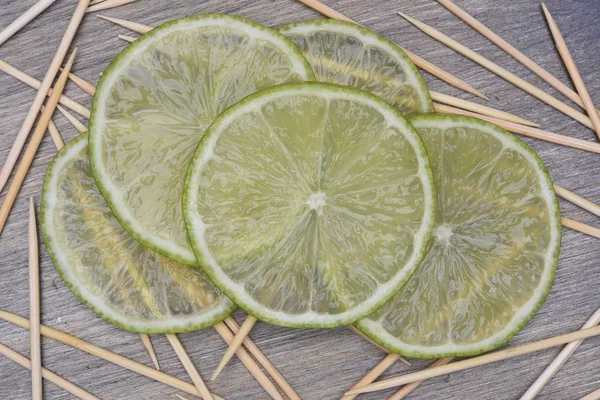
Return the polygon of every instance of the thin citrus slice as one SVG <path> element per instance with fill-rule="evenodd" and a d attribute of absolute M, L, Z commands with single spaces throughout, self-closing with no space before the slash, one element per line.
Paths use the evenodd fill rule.
<path fill-rule="evenodd" d="M 184 191 L 184 214 L 191 242 L 201 266 L 218 286 L 240 306 L 256 317 L 275 324 L 293 327 L 331 327 L 350 323 L 372 312 L 397 291 L 419 264 L 434 223 L 435 201 L 434 184 L 425 150 L 418 135 L 397 110 L 375 96 L 362 91 L 329 84 L 306 83 L 279 86 L 251 95 L 220 115 L 207 131 L 190 164 Z"/>
<path fill-rule="evenodd" d="M 427 87 L 416 67 L 400 47 L 379 34 L 353 23 L 327 19 L 280 26 L 278 30 L 297 44 L 309 62 L 314 71 L 318 81 L 354 87 L 374 94 L 396 107 L 406 115 L 433 112 L 433 104 Z"/>
<path fill-rule="evenodd" d="M 429 358 L 475 355 L 502 345 L 520 330 L 543 303 L 553 283 L 560 250 L 561 233 L 560 212 L 549 175 L 539 156 L 520 140 L 496 126 L 474 118 L 439 115 L 415 116 L 410 121 L 422 137 L 430 157 L 438 193 L 436 227 L 422 265 L 398 294 L 372 315 L 357 324 L 360 329 L 386 348 L 407 356 Z"/>
<path fill-rule="evenodd" d="M 197 265 L 187 238 L 181 210 L 181 196 L 185 172 L 192 154 L 207 127 L 224 110 L 244 97 L 256 91 L 276 84 L 315 79 L 311 69 L 296 46 L 279 33 L 242 18 L 217 14 L 206 14 L 173 21 L 162 25 L 134 42 L 112 61 L 100 80 L 93 103 L 90 124 L 90 159 L 94 176 L 101 191 L 115 215 L 127 231 L 142 244 L 184 264 Z"/>
<path fill-rule="evenodd" d="M 81 301 L 105 319 L 125 329 L 137 332 L 154 333 L 185 332 L 211 326 L 228 315 L 233 309 L 233 303 L 217 289 L 200 270 L 180 264 L 140 245 L 120 225 L 106 204 L 95 184 L 88 161 L 88 134 L 83 134 L 64 147 L 50 164 L 44 181 L 41 211 L 41 222 L 43 239 L 56 268 L 68 286 Z"/>

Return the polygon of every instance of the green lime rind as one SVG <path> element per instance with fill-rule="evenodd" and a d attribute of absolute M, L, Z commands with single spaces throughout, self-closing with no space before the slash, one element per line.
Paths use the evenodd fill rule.
<path fill-rule="evenodd" d="M 81 276 L 75 276 L 74 271 L 82 260 L 76 260 L 64 254 L 72 249 L 65 249 L 58 238 L 63 233 L 58 230 L 54 219 L 56 215 L 55 209 L 57 202 L 61 201 L 56 197 L 61 185 L 66 183 L 60 179 L 61 171 L 76 162 L 83 162 L 87 157 L 88 136 L 86 132 L 73 140 L 61 149 L 49 165 L 43 184 L 40 217 L 42 238 L 56 269 L 67 286 L 80 301 L 97 314 L 106 320 L 128 331 L 151 334 L 164 333 L 180 333 L 198 330 L 212 326 L 225 318 L 235 309 L 235 305 L 227 298 L 221 294 L 221 299 L 216 302 L 212 310 L 203 310 L 197 315 L 189 315 L 184 317 L 174 316 L 151 320 L 143 318 L 134 318 L 108 305 L 106 301 L 97 295 L 91 292 Z M 79 204 L 77 199 L 68 199 L 70 205 L 76 208 L 90 206 L 83 200 Z M 105 213 L 110 214 L 109 208 L 105 205 L 98 204 L 98 209 Z M 174 262 L 155 253 L 155 259 L 161 259 L 170 264 Z M 108 226 L 99 226 L 105 232 L 110 232 L 112 228 Z M 140 244 L 135 244 L 143 252 L 153 252 L 143 248 Z M 181 264 L 179 268 L 190 268 Z M 77 183 L 70 181 L 69 186 Z M 76 176 L 69 179 L 77 179 Z"/>
<path fill-rule="evenodd" d="M 323 83 L 295 83 L 272 87 L 249 96 L 227 110 L 217 118 L 207 131 L 196 151 L 188 169 L 183 197 L 184 216 L 190 239 L 200 266 L 217 286 L 242 309 L 257 318 L 275 325 L 297 328 L 331 328 L 350 324 L 371 313 L 382 305 L 398 291 L 418 267 L 423 257 L 434 226 L 437 196 L 434 189 L 432 172 L 424 145 L 419 136 L 398 110 L 370 93 L 342 86 Z M 199 172 L 203 164 L 210 158 L 222 130 L 239 115 L 250 110 L 254 110 L 266 101 L 279 95 L 316 94 L 324 92 L 344 98 L 360 99 L 379 110 L 401 127 L 421 163 L 419 168 L 420 178 L 424 181 L 426 210 L 420 228 L 415 236 L 415 249 L 409 262 L 404 266 L 402 271 L 391 279 L 366 301 L 359 306 L 335 315 L 318 315 L 314 313 L 308 318 L 270 310 L 263 306 L 245 293 L 245 290 L 222 271 L 204 241 L 204 223 L 195 209 L 197 199 Z"/>
<path fill-rule="evenodd" d="M 308 35 L 314 35 L 320 33 L 330 33 L 340 35 L 357 40 L 364 46 L 362 50 L 367 47 L 378 49 L 401 67 L 411 87 L 415 89 L 414 95 L 418 98 L 418 107 L 399 108 L 406 115 L 425 113 L 430 113 L 434 111 L 432 99 L 430 95 L 429 90 L 418 69 L 402 49 L 397 45 L 383 36 L 357 24 L 344 21 L 329 19 L 315 20 L 278 26 L 277 30 L 292 40 L 296 36 L 304 38 L 301 42 L 295 41 L 304 53 L 310 63 L 316 57 L 326 57 L 330 59 L 348 57 L 340 62 L 356 63 L 360 54 L 352 54 L 351 51 L 340 53 L 339 45 L 335 48 L 336 54 L 328 54 L 319 49 L 319 54 L 313 54 L 315 49 L 303 42 Z M 376 85 L 356 88 L 371 92 L 394 105 L 391 99 L 387 99 L 383 94 L 390 86 L 389 82 L 383 81 Z M 329 80 L 325 77 L 318 74 L 319 69 L 317 65 L 312 65 L 318 80 L 328 83 L 343 84 L 342 82 Z M 370 80 L 377 78 L 375 72 L 367 70 L 365 79 Z M 342 74 L 339 78 L 347 78 L 350 76 Z M 343 67 L 352 68 L 348 64 Z M 347 47 L 356 47 L 355 44 Z"/>
<path fill-rule="evenodd" d="M 555 278 L 560 252 L 562 230 L 559 204 L 553 189 L 553 184 L 547 169 L 540 157 L 528 146 L 518 138 L 503 129 L 485 121 L 470 117 L 438 114 L 412 116 L 409 120 L 418 132 L 420 128 L 434 127 L 462 126 L 479 129 L 494 135 L 502 141 L 518 151 L 526 157 L 537 170 L 544 196 L 547 202 L 550 227 L 552 237 L 545 256 L 544 270 L 541 275 L 540 282 L 533 295 L 520 309 L 503 329 L 482 341 L 467 345 L 426 346 L 409 344 L 392 335 L 381 323 L 368 317 L 359 321 L 355 325 L 372 340 L 390 351 L 409 357 L 431 359 L 450 357 L 474 356 L 490 351 L 505 344 L 524 327 L 540 308 L 546 299 L 552 287 Z M 394 307 L 394 301 L 400 299 L 401 291 L 387 305 L 391 311 Z M 388 312 L 382 308 L 374 314 L 377 318 L 381 317 L 378 312 Z M 436 156 L 430 152 L 431 158 Z"/>
<path fill-rule="evenodd" d="M 240 27 L 256 35 L 262 35 L 261 39 L 268 37 L 273 43 L 277 43 L 285 53 L 293 67 L 303 80 L 315 80 L 314 73 L 298 48 L 289 39 L 275 31 L 242 17 L 216 13 L 209 13 L 175 20 L 163 24 L 142 36 L 128 46 L 117 56 L 113 59 L 102 75 L 98 83 L 96 93 L 93 99 L 89 124 L 89 131 L 90 137 L 89 144 L 90 160 L 97 185 L 117 219 L 132 237 L 145 246 L 174 260 L 186 265 L 194 266 L 198 265 L 189 243 L 179 244 L 169 238 L 161 237 L 157 234 L 146 229 L 136 218 L 128 207 L 124 205 L 123 195 L 116 190 L 104 167 L 103 154 L 101 149 L 103 117 L 104 98 L 109 95 L 113 78 L 115 79 L 124 68 L 149 46 L 169 33 L 188 26 L 216 26 L 225 28 L 229 25 Z M 190 143 L 190 148 L 194 149 L 197 143 Z M 181 228 L 185 230 L 182 220 Z"/>

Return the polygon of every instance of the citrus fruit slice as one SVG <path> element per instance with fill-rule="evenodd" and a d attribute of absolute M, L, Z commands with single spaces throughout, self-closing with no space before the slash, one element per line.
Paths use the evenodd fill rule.
<path fill-rule="evenodd" d="M 543 303 L 553 283 L 560 250 L 561 233 L 560 212 L 549 175 L 539 156 L 513 135 L 489 123 L 468 117 L 438 115 L 415 116 L 409 119 L 422 137 L 430 157 L 438 193 L 436 226 L 423 263 L 402 289 L 380 309 L 358 323 L 358 327 L 370 337 L 390 350 L 408 356 L 424 358 L 476 355 L 502 345 L 520 330 Z"/>
<path fill-rule="evenodd" d="M 119 224 L 96 187 L 88 160 L 88 134 L 83 134 L 64 147 L 50 164 L 44 182 L 40 217 L 44 242 L 56 268 L 68 286 L 81 301 L 105 319 L 125 329 L 136 332 L 155 333 L 185 332 L 211 326 L 226 317 L 234 308 L 233 303 L 216 288 L 200 270 L 180 264 L 140 245 Z"/>
<path fill-rule="evenodd" d="M 401 111 L 406 115 L 433 112 L 433 104 L 427 87 L 416 67 L 400 47 L 379 34 L 353 23 L 329 19 L 325 19 L 280 26 L 278 30 L 297 44 L 312 67 L 318 81 L 349 86 L 373 93 Z"/>
<path fill-rule="evenodd" d="M 127 231 L 142 244 L 184 264 L 198 265 L 188 241 L 181 211 L 181 196 L 185 172 L 192 154 L 206 129 L 218 114 L 244 97 L 256 91 L 276 84 L 315 79 L 311 69 L 296 46 L 279 33 L 242 18 L 218 14 L 206 14 L 165 23 L 138 39 L 113 60 L 101 78 L 93 102 L 90 123 L 90 159 L 94 176 L 101 191 L 115 215 Z"/>
<path fill-rule="evenodd" d="M 419 137 L 398 111 L 374 95 L 353 89 L 329 84 L 304 83 L 279 86 L 251 95 L 226 111 L 211 125 L 193 157 L 187 175 L 183 200 L 184 214 L 191 242 L 201 266 L 218 286 L 240 306 L 256 317 L 275 324 L 293 327 L 331 327 L 350 323 L 373 311 L 398 290 L 420 262 L 434 222 L 435 196 L 433 180 L 426 153 Z"/>

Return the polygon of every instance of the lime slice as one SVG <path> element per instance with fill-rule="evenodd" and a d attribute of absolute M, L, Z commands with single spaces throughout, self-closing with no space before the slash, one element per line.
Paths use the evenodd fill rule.
<path fill-rule="evenodd" d="M 438 208 L 434 233 L 421 266 L 399 293 L 374 314 L 358 322 L 358 327 L 370 337 L 390 350 L 412 357 L 429 358 L 476 355 L 504 344 L 524 326 L 542 304 L 551 288 L 557 267 L 561 238 L 560 212 L 549 175 L 539 156 L 521 141 L 498 127 L 475 118 L 438 115 L 412 117 L 410 121 L 423 138 L 430 157 L 438 192 Z"/>
<path fill-rule="evenodd" d="M 101 191 L 115 215 L 127 231 L 142 244 L 184 264 L 198 265 L 188 241 L 181 211 L 181 196 L 185 172 L 192 154 L 204 131 L 221 112 L 247 95 L 264 88 L 286 82 L 313 80 L 314 76 L 307 62 L 294 44 L 279 33 L 242 18 L 217 14 L 206 14 L 165 23 L 137 40 L 112 61 L 100 80 L 93 103 L 90 124 L 90 159 L 94 176 Z"/>
<path fill-rule="evenodd" d="M 394 294 L 419 265 L 434 223 L 435 195 L 433 180 L 426 153 L 419 137 L 398 111 L 380 99 L 365 92 L 328 84 L 306 83 L 279 86 L 251 95 L 220 115 L 208 130 L 192 159 L 186 180 L 183 199 L 186 224 L 199 263 L 213 281 L 240 306 L 256 317 L 274 324 L 295 327 L 332 327 L 351 323 L 375 310 Z"/>
<path fill-rule="evenodd" d="M 349 86 L 373 93 L 401 111 L 406 115 L 433 112 L 433 104 L 427 87 L 416 67 L 400 47 L 384 37 L 356 24 L 337 20 L 325 19 L 281 26 L 278 30 L 297 44 L 303 52 L 314 71 L 318 81 Z"/>
<path fill-rule="evenodd" d="M 185 332 L 211 326 L 228 315 L 234 309 L 232 302 L 219 291 L 200 270 L 182 265 L 140 245 L 119 224 L 96 187 L 88 161 L 88 134 L 83 134 L 64 147 L 49 166 L 44 182 L 40 217 L 44 242 L 56 268 L 68 286 L 81 301 L 105 319 L 125 329 L 137 332 L 154 333 Z"/>

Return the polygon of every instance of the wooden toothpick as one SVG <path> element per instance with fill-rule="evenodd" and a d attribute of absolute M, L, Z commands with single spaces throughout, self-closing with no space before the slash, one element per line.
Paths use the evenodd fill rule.
<path fill-rule="evenodd" d="M 42 400 L 42 394 L 41 354 L 40 333 L 40 305 L 39 262 L 38 246 L 37 225 L 33 198 L 30 196 L 29 207 L 29 225 L 28 229 L 29 259 L 29 281 L 30 303 L 30 319 L 31 323 L 30 336 L 31 365 L 32 385 L 32 400 Z"/>
<path fill-rule="evenodd" d="M 83 90 L 87 93 L 92 96 L 95 94 L 95 86 L 76 75 L 72 73 L 69 74 L 69 79 L 72 81 Z"/>
<path fill-rule="evenodd" d="M 65 57 L 77 30 L 85 13 L 89 0 L 80 0 L 60 43 L 59 47 L 53 58 L 39 89 L 30 107 L 23 123 L 11 148 L 7 158 L 0 171 L 0 191 L 3 189 L 19 157 L 21 151 L 25 144 L 46 96 L 51 85 L 58 72 L 59 68 Z"/>
<path fill-rule="evenodd" d="M 600 388 L 593 392 L 581 398 L 580 400 L 600 400 Z"/>
<path fill-rule="evenodd" d="M 600 239 L 600 229 L 568 218 L 562 217 L 561 220 L 563 226 L 573 230 L 575 230 L 593 237 Z"/>
<path fill-rule="evenodd" d="M 57 0 L 40 0 L 36 3 L 9 25 L 5 29 L 0 32 L 0 45 L 1 45 L 23 27 L 56 1 Z"/>
<path fill-rule="evenodd" d="M 514 58 L 564 95 L 572 101 L 582 107 L 584 106 L 579 94 L 563 83 L 528 57 L 523 53 L 511 45 L 465 11 L 456 5 L 450 0 L 436 0 L 441 4 L 469 25 L 474 29 Z"/>
<path fill-rule="evenodd" d="M 600 144 L 585 140 L 578 139 L 544 130 L 515 123 L 499 119 L 441 104 L 434 103 L 434 108 L 436 112 L 450 114 L 470 116 L 485 120 L 501 127 L 511 132 L 549 142 L 596 153 L 600 153 Z"/>
<path fill-rule="evenodd" d="M 410 393 L 420 386 L 424 381 L 423 380 L 419 381 L 413 382 L 404 386 L 386 400 L 400 400 L 406 397 Z M 447 364 L 453 360 L 453 358 L 445 358 L 437 360 L 431 364 L 428 368 L 433 368 Z"/>
<path fill-rule="evenodd" d="M 275 386 L 263 372 L 260 368 L 250 356 L 243 348 L 239 348 L 236 353 L 236 354 L 240 360 L 257 381 L 270 396 L 272 398 L 276 400 L 283 400 L 283 398 Z M 228 345 L 234 340 L 234 336 L 227 326 L 222 322 L 214 325 L 214 327 L 217 332 Z"/>
<path fill-rule="evenodd" d="M 175 351 L 180 360 L 199 392 L 205 400 L 214 400 L 214 399 L 208 388 L 185 350 L 183 346 L 179 340 L 176 334 L 166 334 L 167 338 Z"/>
<path fill-rule="evenodd" d="M 52 120 L 52 118 L 50 118 L 48 122 L 48 131 L 49 131 L 54 144 L 58 150 L 64 146 L 64 141 L 61 135 L 56 126 Z M 43 106 L 42 109 L 42 113 L 44 109 L 44 107 Z"/>
<path fill-rule="evenodd" d="M 156 355 L 150 338 L 149 335 L 145 334 L 139 334 L 143 344 L 147 351 L 154 365 L 157 370 L 160 370 L 160 366 Z"/>
<path fill-rule="evenodd" d="M 570 202 L 600 217 L 600 206 L 554 183 L 554 188 L 557 195 Z"/>
<path fill-rule="evenodd" d="M 528 126 L 539 127 L 539 125 L 535 123 L 509 113 L 504 111 L 499 110 L 473 102 L 438 92 L 434 91 L 430 91 L 430 94 L 433 100 L 445 104 L 464 109 L 470 111 L 496 118 Z"/>
<path fill-rule="evenodd" d="M 137 38 L 125 35 L 123 35 L 119 34 L 118 37 L 120 39 L 126 41 L 130 43 L 133 43 Z"/>
<path fill-rule="evenodd" d="M 39 89 L 41 86 L 41 82 L 5 62 L 0 59 L 0 70 L 1 70 L 22 82 L 35 89 Z M 60 96 L 59 102 L 73 111 L 87 119 L 90 119 L 90 110 L 86 108 L 82 105 L 63 95 Z M 48 97 L 52 92 L 51 88 L 47 93 Z"/>
<path fill-rule="evenodd" d="M 585 108 L 598 137 L 600 138 L 600 118 L 582 78 L 563 37 L 556 23 L 550 14 L 544 3 L 542 3 L 542 8 L 549 26 L 557 48 L 562 59 L 576 88 L 584 107 Z"/>
<path fill-rule="evenodd" d="M 248 336 L 244 339 L 243 344 L 263 368 L 281 389 L 290 400 L 300 400 L 300 397 L 291 386 L 254 343 Z M 239 331 L 240 327 L 234 319 L 230 316 L 223 321 L 235 335 Z"/>
<path fill-rule="evenodd" d="M 91 6 L 87 8 L 87 13 L 118 7 L 124 5 L 134 2 L 138 0 L 106 0 Z"/>
<path fill-rule="evenodd" d="M 254 325 L 256 324 L 257 320 L 254 316 L 248 315 L 246 319 L 234 337 L 226 351 L 217 368 L 209 380 L 215 381 L 220 373 L 240 347 Z"/>
<path fill-rule="evenodd" d="M 41 368 L 41 376 L 45 379 L 57 385 L 78 398 L 85 400 L 101 400 L 63 378 L 44 368 Z M 27 369 L 31 369 L 31 361 L 25 357 L 4 345 L 0 343 L 0 353 L 15 362 Z"/>
<path fill-rule="evenodd" d="M 399 15 L 414 25 L 428 35 L 444 44 L 464 56 L 475 62 L 523 90 L 547 104 L 569 116 L 587 127 L 592 128 L 592 124 L 590 120 L 587 116 L 571 107 L 509 71 L 499 66 L 491 61 L 432 27 L 402 13 L 398 12 Z"/>
<path fill-rule="evenodd" d="M 118 18 L 115 18 L 102 15 L 98 15 L 98 18 L 100 18 L 131 30 L 137 33 L 144 34 L 148 32 L 153 29 L 152 27 L 142 24 Z"/>
<path fill-rule="evenodd" d="M 383 360 L 358 382 L 350 389 L 355 389 L 363 387 L 372 383 L 391 366 L 398 360 L 399 356 L 393 353 L 389 353 Z M 358 394 L 345 394 L 340 400 L 351 400 L 355 398 Z"/>
<path fill-rule="evenodd" d="M 580 340 L 575 342 L 572 342 L 565 346 L 558 355 L 523 395 L 519 400 L 533 400 L 545 385 L 554 375 L 581 344 L 584 340 Z M 600 307 L 586 322 L 581 329 L 586 329 L 598 325 L 600 322 Z"/>
<path fill-rule="evenodd" d="M 188 383 L 150 367 L 134 361 L 105 349 L 94 345 L 61 331 L 40 324 L 40 331 L 42 335 L 98 357 L 144 376 L 195 396 L 199 396 L 200 394 L 194 385 Z M 30 329 L 30 322 L 26 318 L 1 310 L 0 311 L 0 319 L 4 320 L 26 329 Z"/>
<path fill-rule="evenodd" d="M 81 133 L 82 133 L 88 130 L 87 127 L 71 114 L 66 110 L 59 105 L 56 107 L 74 127 Z"/>
<path fill-rule="evenodd" d="M 356 394 L 376 391 L 407 384 L 426 379 L 468 369 L 498 361 L 504 360 L 557 346 L 571 342 L 595 336 L 600 335 L 600 326 L 588 329 L 577 331 L 513 348 L 503 350 L 441 366 L 380 381 L 367 386 L 349 391 L 347 394 Z"/>
<path fill-rule="evenodd" d="M 0 233 L 2 232 L 11 209 L 27 173 L 32 163 L 49 123 L 50 118 L 54 112 L 60 96 L 64 88 L 68 74 L 73 64 L 78 49 L 75 49 L 72 54 L 58 80 L 34 131 L 31 139 L 20 163 L 12 183 L 8 191 L 0 209 Z"/>

